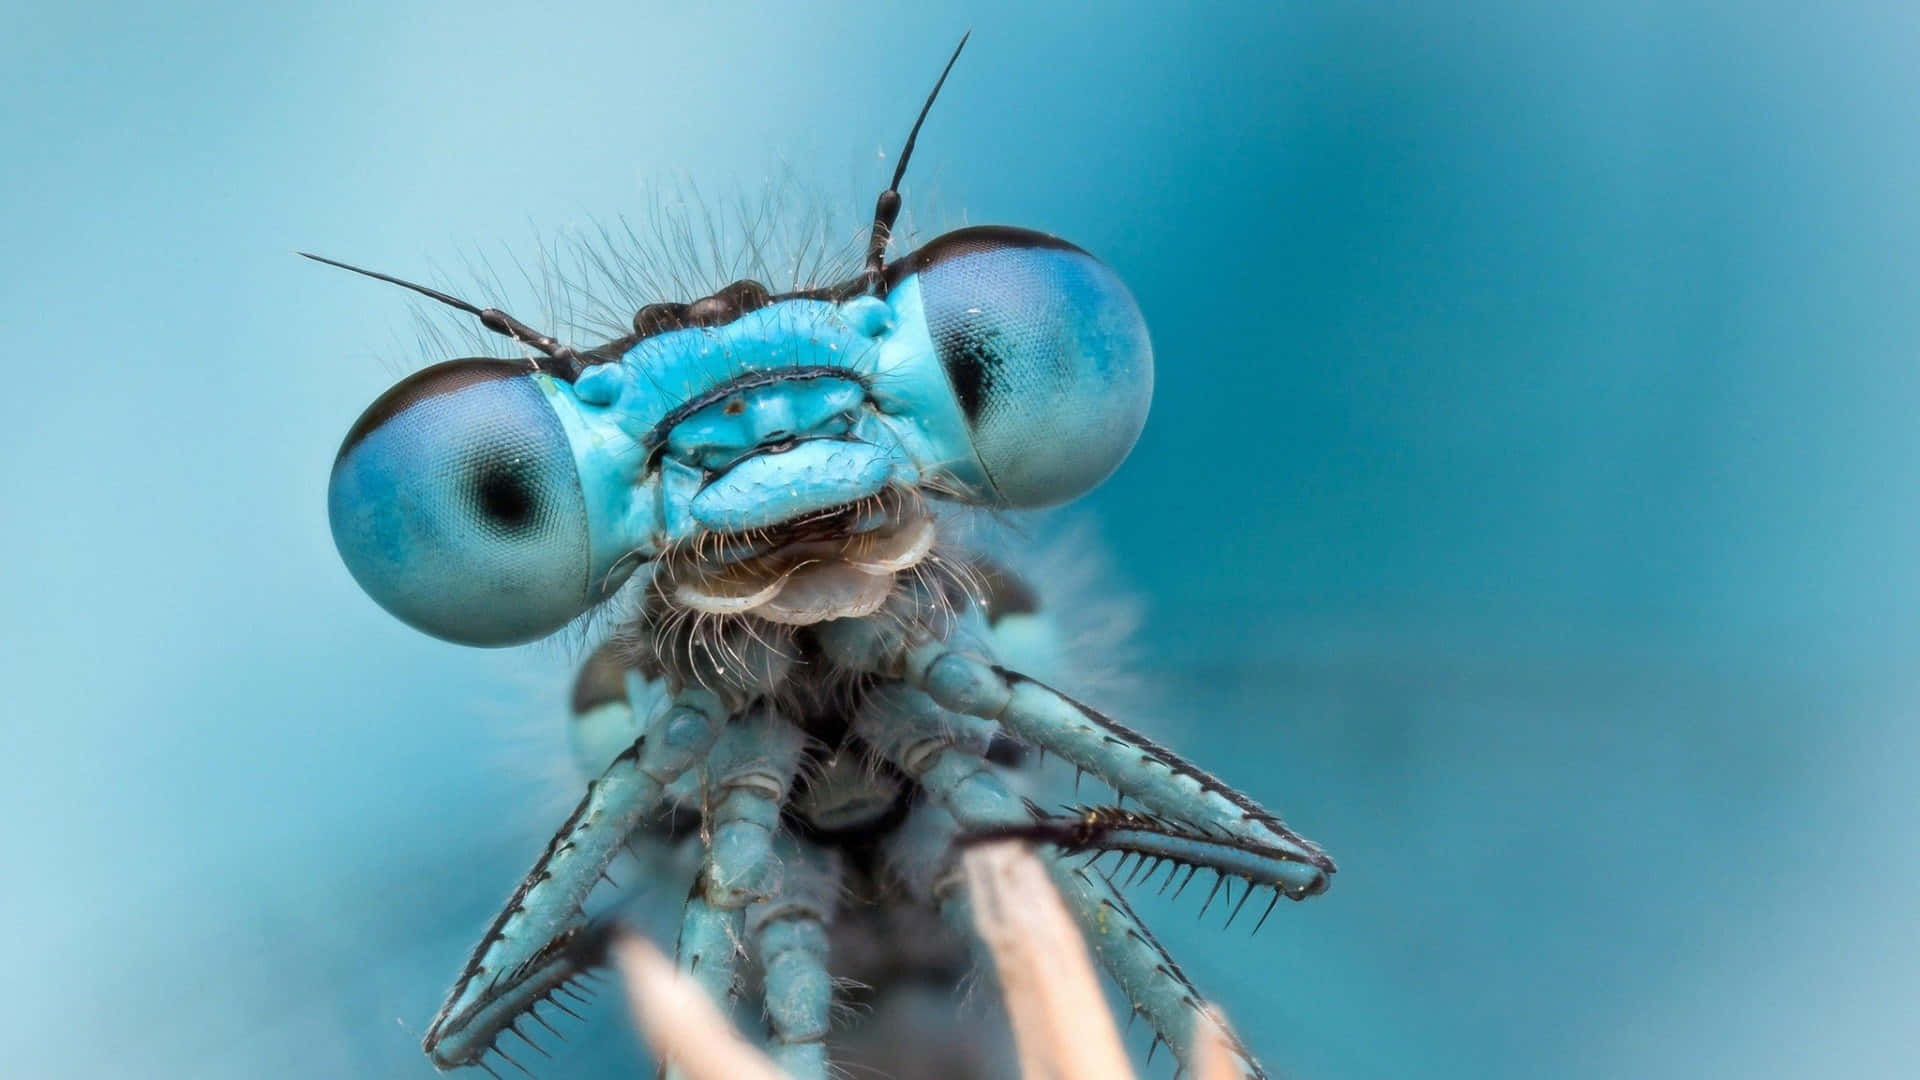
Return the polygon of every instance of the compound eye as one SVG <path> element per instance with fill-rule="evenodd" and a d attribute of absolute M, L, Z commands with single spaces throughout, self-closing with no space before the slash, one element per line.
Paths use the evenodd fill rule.
<path fill-rule="evenodd" d="M 475 358 L 442 363 L 405 379 L 377 400 L 351 429 L 336 459 L 329 488 L 329 518 L 339 554 L 363 589 L 394 616 L 429 634 L 466 645 L 503 646 L 534 640 L 559 628 L 589 607 L 590 550 L 586 506 L 573 455 L 559 417 L 523 364 Z"/>
<path fill-rule="evenodd" d="M 1041 233 L 983 226 L 945 234 L 908 258 L 908 269 L 918 274 L 929 333 L 971 430 L 974 449 L 1000 503 L 1015 507 L 1041 507 L 1065 502 L 1092 489 L 1115 470 L 1131 450 L 1145 422 L 1153 387 L 1152 351 L 1144 321 L 1133 298 L 1113 271 L 1077 247 Z"/>

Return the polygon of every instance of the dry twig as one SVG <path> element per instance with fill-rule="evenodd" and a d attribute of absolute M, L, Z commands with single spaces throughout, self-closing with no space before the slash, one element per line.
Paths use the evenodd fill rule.
<path fill-rule="evenodd" d="M 621 973 L 635 1023 L 662 1060 L 673 1065 L 690 1080 L 786 1080 L 772 1062 L 738 1033 L 701 988 L 678 972 L 671 961 L 649 942 L 625 930 L 615 936 L 610 951 Z"/>
<path fill-rule="evenodd" d="M 1225 1021 L 1216 1008 L 1209 1006 L 1195 1012 L 1193 1080 L 1242 1080 L 1243 1075 Z"/>
<path fill-rule="evenodd" d="M 965 852 L 964 863 L 976 929 L 991 951 L 1014 1032 L 1023 1074 L 1030 1080 L 1119 1080 L 1133 1075 L 1094 973 L 1085 944 L 1041 861 L 1018 842 L 1001 842 L 977 846 Z"/>

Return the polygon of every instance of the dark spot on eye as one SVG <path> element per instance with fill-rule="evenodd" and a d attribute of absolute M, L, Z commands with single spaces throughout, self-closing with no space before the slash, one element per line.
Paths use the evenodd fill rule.
<path fill-rule="evenodd" d="M 744 400 L 740 398 L 734 398 L 727 402 L 723 409 L 724 414 L 728 416 L 737 416 L 744 413 L 746 406 Z"/>
<path fill-rule="evenodd" d="M 937 350 L 943 361 L 964 414 L 970 423 L 976 422 L 992 392 L 1001 361 L 995 346 L 998 334 L 963 324 L 940 327 L 936 337 Z"/>
<path fill-rule="evenodd" d="M 529 526 L 535 517 L 536 502 L 527 477 L 510 463 L 494 462 L 482 466 L 475 479 L 478 506 L 489 521 L 509 531 L 520 531 Z"/>

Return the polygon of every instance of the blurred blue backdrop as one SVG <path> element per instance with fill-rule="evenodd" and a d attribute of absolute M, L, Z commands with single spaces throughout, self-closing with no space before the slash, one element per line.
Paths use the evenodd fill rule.
<path fill-rule="evenodd" d="M 0 1071 L 12 1076 L 426 1077 L 417 1038 L 474 937 L 562 813 L 564 648 L 469 652 L 413 634 L 362 597 L 331 552 L 322 493 L 336 442 L 362 407 L 418 358 L 402 296 L 290 256 L 306 247 L 405 275 L 637 210 L 649 185 L 681 177 L 724 196 L 785 168 L 860 216 L 947 47 L 969 25 L 976 35 L 920 145 L 908 205 L 1062 233 L 1111 261 L 1136 290 L 1159 344 L 1159 399 L 1132 461 L 1090 502 L 1119 575 L 1144 601 L 1156 730 L 1277 808 L 1342 859 L 1331 894 L 1278 913 L 1253 943 L 1164 902 L 1146 908 L 1269 1063 L 1296 1077 L 1897 1076 L 1911 1069 L 1920 963 L 1914 785 L 1920 522 L 1910 490 L 1920 411 L 1920 15 L 1912 4 L 1376 2 L 1241 5 L 452 3 L 102 5 L 14 5 L 0 47 L 0 299 L 16 383 L 0 400 L 0 627 L 2 920 L 11 970 L 0 993 Z M 583 1029 L 550 1073 L 615 1074 L 629 1036 L 609 1019 Z"/>

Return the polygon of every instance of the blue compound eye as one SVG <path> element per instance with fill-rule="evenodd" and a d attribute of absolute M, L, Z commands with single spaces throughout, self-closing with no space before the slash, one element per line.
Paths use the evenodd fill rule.
<path fill-rule="evenodd" d="M 475 359 L 446 362 L 407 378 L 378 399 L 355 424 L 336 458 L 329 490 L 329 515 L 336 545 L 351 574 L 373 599 L 408 624 L 443 639 L 470 645 L 501 646 L 530 641 L 558 629 L 589 606 L 590 550 L 585 500 L 569 444 L 558 416 L 525 366 L 507 361 Z"/>
<path fill-rule="evenodd" d="M 1117 274 L 1081 249 L 1045 234 L 1005 227 L 978 227 L 945 234 L 905 259 L 898 272 L 918 274 L 929 334 L 971 430 L 973 448 L 1002 505 L 1036 508 L 1064 502 L 1090 490 L 1114 471 L 1130 451 L 1144 425 L 1153 389 L 1152 347 L 1139 309 Z"/>

